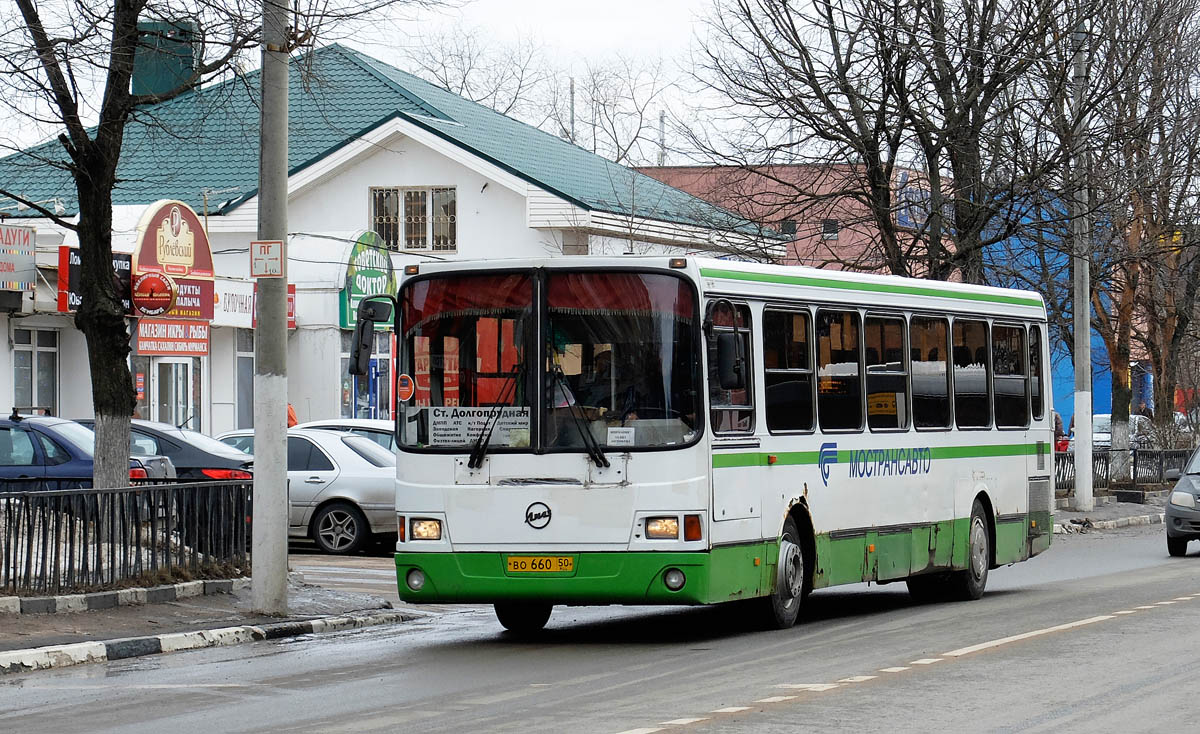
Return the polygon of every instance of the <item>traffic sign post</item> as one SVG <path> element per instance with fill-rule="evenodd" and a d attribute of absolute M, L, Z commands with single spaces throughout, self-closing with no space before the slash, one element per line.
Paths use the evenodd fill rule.
<path fill-rule="evenodd" d="M 283 260 L 283 242 L 278 240 L 269 240 L 265 241 L 252 241 L 250 249 L 251 257 L 251 274 L 252 278 L 284 277 Z"/>

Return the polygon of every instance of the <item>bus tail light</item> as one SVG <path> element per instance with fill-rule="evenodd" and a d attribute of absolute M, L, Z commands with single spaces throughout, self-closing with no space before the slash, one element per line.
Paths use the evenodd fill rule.
<path fill-rule="evenodd" d="M 702 527 L 700 517 L 698 514 L 685 515 L 684 522 L 684 541 L 694 541 L 703 540 Z"/>
<path fill-rule="evenodd" d="M 678 539 L 679 535 L 679 522 L 677 517 L 654 517 L 652 518 L 647 518 L 645 526 L 645 534 L 648 539 Z"/>

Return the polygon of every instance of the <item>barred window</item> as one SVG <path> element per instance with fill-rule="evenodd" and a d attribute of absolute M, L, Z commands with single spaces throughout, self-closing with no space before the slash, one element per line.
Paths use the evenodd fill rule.
<path fill-rule="evenodd" d="M 420 250 L 453 251 L 457 249 L 457 230 L 456 189 L 452 187 L 413 188 L 388 187 L 375 187 L 370 190 L 372 228 L 390 250 Z"/>

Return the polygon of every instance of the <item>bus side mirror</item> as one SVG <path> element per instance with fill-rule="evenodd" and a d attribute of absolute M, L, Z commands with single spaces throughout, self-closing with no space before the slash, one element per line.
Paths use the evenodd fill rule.
<path fill-rule="evenodd" d="M 376 323 L 391 320 L 393 309 L 390 301 L 365 297 L 359 304 L 355 331 L 348 368 L 349 375 L 363 376 L 368 374 L 374 341 Z"/>
<path fill-rule="evenodd" d="M 359 319 L 356 325 L 348 367 L 349 374 L 356 376 L 363 376 L 368 374 L 375 335 L 374 321 Z"/>
<path fill-rule="evenodd" d="M 741 339 L 737 333 L 719 333 L 717 337 L 717 362 L 720 387 L 724 390 L 737 390 L 745 387 L 744 362 L 741 347 Z"/>

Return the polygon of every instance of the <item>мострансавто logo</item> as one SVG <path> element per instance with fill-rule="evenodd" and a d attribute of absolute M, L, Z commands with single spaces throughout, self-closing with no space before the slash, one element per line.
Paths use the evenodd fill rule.
<path fill-rule="evenodd" d="M 926 474 L 931 471 L 932 453 L 930 447 L 916 447 L 914 448 L 876 448 L 847 450 L 844 462 L 848 468 L 848 478 L 866 478 Z M 821 445 L 818 457 L 818 463 L 823 482 L 827 487 L 831 464 L 839 463 L 837 442 L 829 442 Z"/>

